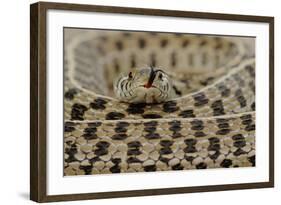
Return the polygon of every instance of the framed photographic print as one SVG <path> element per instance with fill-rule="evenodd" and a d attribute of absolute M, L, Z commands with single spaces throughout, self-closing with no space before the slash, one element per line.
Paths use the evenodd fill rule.
<path fill-rule="evenodd" d="M 273 17 L 163 10 L 39 2 L 31 5 L 31 56 L 31 200 L 42 202 L 153 195 L 274 187 L 274 86 L 274 21 Z"/>

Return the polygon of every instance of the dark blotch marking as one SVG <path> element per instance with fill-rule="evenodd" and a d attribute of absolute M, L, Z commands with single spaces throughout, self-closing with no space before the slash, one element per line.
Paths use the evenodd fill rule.
<path fill-rule="evenodd" d="M 175 132 L 176 132 L 180 131 L 182 128 L 180 125 L 173 125 L 168 129 Z"/>
<path fill-rule="evenodd" d="M 92 123 L 88 123 L 88 127 L 97 127 L 101 126 L 102 123 L 100 122 L 90 122 Z"/>
<path fill-rule="evenodd" d="M 118 51 L 119 49 L 119 51 L 123 50 L 123 43 L 121 41 L 117 41 L 115 44 Z"/>
<path fill-rule="evenodd" d="M 244 121 L 245 120 L 251 119 L 252 117 L 252 115 L 249 114 L 245 115 L 244 115 L 239 118 Z"/>
<path fill-rule="evenodd" d="M 126 37 L 130 37 L 131 35 L 131 33 L 127 32 L 123 32 L 123 36 Z"/>
<path fill-rule="evenodd" d="M 149 133 L 144 136 L 144 137 L 149 140 L 155 139 L 159 139 L 160 137 L 161 136 L 157 133 Z"/>
<path fill-rule="evenodd" d="M 164 147 L 168 147 L 172 146 L 174 142 L 169 140 L 161 140 L 160 143 L 160 145 Z"/>
<path fill-rule="evenodd" d="M 89 158 L 89 162 L 93 164 L 94 163 L 98 161 L 102 161 L 101 160 L 99 156 L 95 156 L 97 157 L 94 157 L 90 159 Z"/>
<path fill-rule="evenodd" d="M 222 48 L 223 44 L 221 42 L 217 42 L 217 43 L 214 48 L 216 49 L 214 50 L 218 50 Z"/>
<path fill-rule="evenodd" d="M 84 129 L 84 134 L 82 136 L 87 140 L 97 139 L 98 138 L 96 134 L 97 128 L 98 127 L 94 127 L 95 126 L 91 127 L 88 127 Z"/>
<path fill-rule="evenodd" d="M 187 139 L 183 141 L 185 142 L 184 143 L 188 146 L 184 148 L 184 152 L 187 153 L 194 153 L 198 151 L 196 150 L 195 146 L 197 142 L 197 140 L 195 139 Z"/>
<path fill-rule="evenodd" d="M 249 81 L 249 86 L 254 94 L 255 92 L 255 84 L 252 80 L 250 83 Z"/>
<path fill-rule="evenodd" d="M 64 95 L 66 99 L 71 100 L 72 100 L 77 93 L 77 90 L 73 88 L 71 89 L 69 89 L 66 93 L 65 91 L 65 95 Z"/>
<path fill-rule="evenodd" d="M 217 85 L 218 90 L 221 92 L 221 96 L 224 97 L 228 97 L 230 94 L 230 89 L 226 87 L 223 83 L 221 83 Z"/>
<path fill-rule="evenodd" d="M 185 168 L 179 163 L 177 164 L 173 166 L 172 165 L 172 170 L 182 170 Z"/>
<path fill-rule="evenodd" d="M 245 130 L 248 131 L 254 131 L 255 129 L 255 124 L 251 124 L 253 125 L 249 125 L 245 127 Z"/>
<path fill-rule="evenodd" d="M 243 140 L 244 141 L 235 141 L 234 144 L 235 147 L 240 148 L 244 147 L 246 144 L 247 143 Z"/>
<path fill-rule="evenodd" d="M 117 127 L 119 126 L 115 127 L 115 129 L 114 129 L 116 133 L 124 133 L 128 130 L 124 127 Z"/>
<path fill-rule="evenodd" d="M 92 170 L 93 166 L 91 165 L 88 165 L 84 166 L 79 166 L 79 169 L 84 170 L 86 176 L 87 175 L 91 175 Z"/>
<path fill-rule="evenodd" d="M 124 140 L 128 137 L 127 134 L 123 133 L 116 133 L 118 134 L 114 134 L 112 137 L 113 140 Z"/>
<path fill-rule="evenodd" d="M 183 137 L 183 135 L 182 134 L 178 132 L 174 132 L 172 135 L 172 137 L 173 139 Z"/>
<path fill-rule="evenodd" d="M 71 115 L 71 119 L 74 120 L 84 120 L 83 116 L 85 111 L 87 110 L 87 107 L 81 104 L 75 103 L 72 107 Z"/>
<path fill-rule="evenodd" d="M 108 154 L 108 150 L 107 150 L 103 148 L 99 148 L 99 149 L 94 150 L 94 154 L 98 156 L 104 155 Z"/>
<path fill-rule="evenodd" d="M 142 115 L 144 119 L 155 119 L 162 118 L 162 116 L 157 114 L 144 114 Z"/>
<path fill-rule="evenodd" d="M 229 119 L 219 118 L 215 121 L 217 121 L 217 123 L 228 123 Z"/>
<path fill-rule="evenodd" d="M 105 141 L 98 141 L 100 142 L 96 143 L 96 147 L 101 148 L 107 148 L 111 145 L 107 142 Z"/>
<path fill-rule="evenodd" d="M 169 159 L 162 156 L 160 156 L 159 159 L 160 161 L 165 163 L 168 164 L 169 160 Z"/>
<path fill-rule="evenodd" d="M 242 123 L 244 125 L 248 125 L 252 124 L 253 120 L 251 119 L 245 119 L 247 120 L 243 120 Z"/>
<path fill-rule="evenodd" d="M 232 138 L 232 139 L 236 141 L 240 140 L 244 140 L 245 139 L 243 135 L 241 134 L 235 134 L 237 135 L 233 135 Z"/>
<path fill-rule="evenodd" d="M 118 120 L 123 118 L 126 116 L 122 113 L 116 112 L 111 112 L 106 115 L 106 120 Z"/>
<path fill-rule="evenodd" d="M 244 97 L 241 89 L 238 89 L 235 93 L 235 95 L 237 99 L 237 100 L 240 104 L 241 109 L 242 108 L 246 106 L 247 104 L 246 105 L 246 101 L 245 97 Z"/>
<path fill-rule="evenodd" d="M 160 149 L 160 154 L 163 155 L 169 154 L 173 153 L 173 152 L 170 147 L 164 147 Z"/>
<path fill-rule="evenodd" d="M 126 111 L 130 114 L 142 114 L 144 113 L 144 109 L 146 105 L 145 103 L 139 103 L 137 104 L 130 104 Z"/>
<path fill-rule="evenodd" d="M 207 41 L 205 39 L 203 40 L 198 44 L 201 46 L 205 46 L 207 43 Z"/>
<path fill-rule="evenodd" d="M 185 147 L 183 151 L 186 153 L 194 153 L 198 151 L 196 149 L 193 145 L 192 147 L 190 146 L 186 147 Z"/>
<path fill-rule="evenodd" d="M 99 37 L 101 41 L 106 42 L 108 40 L 107 36 L 103 36 Z"/>
<path fill-rule="evenodd" d="M 148 127 L 144 127 L 144 131 L 149 132 L 147 133 L 152 133 L 156 131 L 156 127 L 152 127 L 151 125 L 151 127 L 147 126 Z"/>
<path fill-rule="evenodd" d="M 219 151 L 220 147 L 220 143 L 219 145 L 220 142 L 218 138 L 214 137 L 210 138 L 209 139 L 209 143 L 210 143 L 208 147 L 208 151 Z"/>
<path fill-rule="evenodd" d="M 121 172 L 121 168 L 117 165 L 115 165 L 109 169 L 112 173 L 120 173 Z"/>
<path fill-rule="evenodd" d="M 177 107 L 177 103 L 174 101 L 168 101 L 164 103 L 163 106 L 163 111 L 167 113 L 171 113 L 176 111 L 179 110 L 179 107 Z"/>
<path fill-rule="evenodd" d="M 130 142 L 127 144 L 129 148 L 138 148 L 142 146 L 140 142 L 138 141 L 134 141 Z"/>
<path fill-rule="evenodd" d="M 137 148 L 133 149 L 129 149 L 127 152 L 127 155 L 140 155 L 142 152 Z"/>
<path fill-rule="evenodd" d="M 160 46 L 163 48 L 165 48 L 167 46 L 168 42 L 168 40 L 166 39 L 162 39 L 160 42 Z"/>
<path fill-rule="evenodd" d="M 190 162 L 192 163 L 192 162 L 195 158 L 196 157 L 190 156 L 185 156 L 185 159 Z"/>
<path fill-rule="evenodd" d="M 181 122 L 178 120 L 174 120 L 167 123 L 172 126 L 177 126 L 181 125 Z"/>
<path fill-rule="evenodd" d="M 146 122 L 145 121 L 144 126 L 157 126 L 158 124 L 158 122 L 156 121 L 152 121 L 148 122 Z"/>
<path fill-rule="evenodd" d="M 219 151 L 215 151 L 215 153 L 209 156 L 212 160 L 215 160 L 219 157 L 220 153 Z"/>
<path fill-rule="evenodd" d="M 174 67 L 175 67 L 177 62 L 176 59 L 176 52 L 172 52 L 171 57 L 171 66 Z"/>
<path fill-rule="evenodd" d="M 93 133 L 85 133 L 81 136 L 83 137 L 87 140 L 91 140 L 96 139 L 98 138 L 97 134 Z"/>
<path fill-rule="evenodd" d="M 182 94 L 182 92 L 181 91 L 177 89 L 177 87 L 173 85 L 172 87 L 174 90 L 176 95 L 181 96 Z"/>
<path fill-rule="evenodd" d="M 210 138 L 209 137 L 209 141 L 211 144 L 215 143 L 219 143 L 220 141 L 218 138 L 214 137 Z"/>
<path fill-rule="evenodd" d="M 169 131 L 170 130 L 176 133 L 177 132 L 181 130 L 182 129 L 181 124 L 181 122 L 177 120 L 173 120 L 173 121 L 167 123 L 170 125 Z"/>
<path fill-rule="evenodd" d="M 194 133 L 194 136 L 197 137 L 203 137 L 207 135 L 205 133 L 201 131 L 198 131 Z"/>
<path fill-rule="evenodd" d="M 121 163 L 121 159 L 119 158 L 114 158 L 111 160 L 114 164 L 118 164 Z"/>
<path fill-rule="evenodd" d="M 204 126 L 202 125 L 196 125 L 191 127 L 192 130 L 196 130 L 199 131 L 204 129 Z"/>
<path fill-rule="evenodd" d="M 150 166 L 145 166 L 144 169 L 145 172 L 152 172 L 156 171 L 156 166 L 154 165 L 148 165 Z"/>
<path fill-rule="evenodd" d="M 224 159 L 221 163 L 220 165 L 225 168 L 229 168 L 232 164 L 232 160 L 228 159 Z"/>
<path fill-rule="evenodd" d="M 122 122 L 118 122 L 116 125 L 116 126 L 121 127 L 127 127 L 131 124 L 130 123 L 121 121 Z"/>
<path fill-rule="evenodd" d="M 254 155 L 250 157 L 248 157 L 248 161 L 253 165 L 251 166 L 255 166 L 256 165 L 255 160 L 255 155 Z"/>
<path fill-rule="evenodd" d="M 138 44 L 139 48 L 143 49 L 143 47 L 144 49 L 146 45 L 146 41 L 142 38 L 141 37 L 138 41 Z"/>
<path fill-rule="evenodd" d="M 211 104 L 211 108 L 213 109 L 213 115 L 216 116 L 223 115 L 225 114 L 223 104 L 224 103 L 220 100 L 218 100 L 216 101 Z"/>
<path fill-rule="evenodd" d="M 64 131 L 67 132 L 71 132 L 75 130 L 75 126 L 74 128 L 75 124 L 70 122 L 65 122 Z"/>
<path fill-rule="evenodd" d="M 130 163 L 128 164 L 133 163 L 141 163 L 141 162 L 138 158 L 134 157 L 130 157 L 127 159 L 127 163 Z"/>
<path fill-rule="evenodd" d="M 193 114 L 193 110 L 185 110 L 181 112 L 180 112 L 179 116 L 183 117 L 184 118 L 192 118 L 196 116 Z"/>
<path fill-rule="evenodd" d="M 255 103 L 254 101 L 251 105 L 252 112 L 253 111 L 255 111 Z"/>
<path fill-rule="evenodd" d="M 196 169 L 206 169 L 207 168 L 207 164 L 203 162 L 200 163 L 196 165 Z"/>
<path fill-rule="evenodd" d="M 196 139 L 188 139 L 184 140 L 184 143 L 187 145 L 194 145 L 198 142 L 197 141 Z"/>
<path fill-rule="evenodd" d="M 107 101 L 101 98 L 98 98 L 93 101 L 95 102 L 90 103 L 90 107 L 94 109 L 99 109 L 104 110 L 106 107 L 105 106 L 107 102 Z"/>
<path fill-rule="evenodd" d="M 184 48 L 188 46 L 190 42 L 188 41 L 190 40 L 185 39 L 182 43 L 182 47 Z"/>
<path fill-rule="evenodd" d="M 77 161 L 75 157 L 74 156 L 77 152 L 77 148 L 75 144 L 72 144 L 69 148 L 65 148 L 65 153 L 68 154 L 69 157 L 66 159 L 65 158 L 65 162 L 69 163 L 72 162 Z"/>
<path fill-rule="evenodd" d="M 208 77 L 207 79 L 200 81 L 200 84 L 204 86 L 206 86 L 210 84 L 212 81 L 213 83 L 214 77 Z"/>
<path fill-rule="evenodd" d="M 218 127 L 221 129 L 229 128 L 229 124 L 227 123 L 221 123 L 217 125 L 219 126 Z"/>
<path fill-rule="evenodd" d="M 223 135 L 227 134 L 232 130 L 228 129 L 221 129 L 217 131 L 216 134 L 219 135 Z"/>
<path fill-rule="evenodd" d="M 243 154 L 247 154 L 247 152 L 246 152 L 240 148 L 238 148 L 233 154 L 235 155 L 233 156 L 238 156 Z"/>
<path fill-rule="evenodd" d="M 239 86 L 244 87 L 245 86 L 245 82 L 238 74 L 234 74 L 233 76 L 235 80 L 238 84 Z"/>
<path fill-rule="evenodd" d="M 84 132 L 87 133 L 94 133 L 98 130 L 97 129 L 96 127 L 88 127 L 84 129 Z"/>
<path fill-rule="evenodd" d="M 194 105 L 195 106 L 202 106 L 208 103 L 209 101 L 206 97 L 204 93 L 203 92 L 199 92 L 201 93 L 198 93 L 194 95 L 193 96 L 194 100 L 196 101 Z"/>
<path fill-rule="evenodd" d="M 255 70 L 253 66 L 251 65 L 247 65 L 245 68 L 249 73 L 253 78 L 255 75 Z"/>

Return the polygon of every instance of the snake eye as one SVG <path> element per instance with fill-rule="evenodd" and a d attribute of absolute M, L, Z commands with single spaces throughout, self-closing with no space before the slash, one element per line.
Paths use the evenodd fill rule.
<path fill-rule="evenodd" d="M 161 72 L 158 77 L 161 81 L 163 78 L 163 74 Z"/>
<path fill-rule="evenodd" d="M 129 76 L 130 80 L 133 76 L 132 72 L 129 72 L 128 78 Z"/>

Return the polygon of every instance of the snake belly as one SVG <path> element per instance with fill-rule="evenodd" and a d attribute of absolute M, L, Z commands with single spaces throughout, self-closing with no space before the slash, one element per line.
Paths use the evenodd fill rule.
<path fill-rule="evenodd" d="M 65 34 L 64 42 L 65 46 L 64 53 L 64 176 L 115 173 L 162 171 L 216 168 L 249 167 L 255 166 L 255 59 L 252 39 L 232 37 L 223 37 L 199 35 L 151 33 L 145 32 L 92 31 L 70 29 Z M 112 90 L 114 79 L 121 73 L 128 73 L 132 67 L 140 67 L 148 65 L 154 65 L 164 69 L 169 73 L 174 82 L 174 89 L 180 95 L 163 103 L 153 104 L 147 104 L 143 103 L 133 104 L 122 102 L 115 98 Z"/>

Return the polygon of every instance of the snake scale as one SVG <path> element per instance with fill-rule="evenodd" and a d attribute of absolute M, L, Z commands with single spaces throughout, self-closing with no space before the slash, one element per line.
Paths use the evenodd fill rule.
<path fill-rule="evenodd" d="M 179 34 L 144 32 L 131 32 L 92 30 L 66 29 L 64 35 L 64 167 L 64 176 L 114 173 L 180 170 L 215 168 L 248 167 L 255 166 L 255 69 L 254 40 L 249 38 L 186 34 Z M 173 81 L 173 89 L 178 96 L 160 103 L 129 103 L 123 102 L 116 98 L 113 91 L 114 81 L 120 73 L 128 74 L 132 68 L 139 68 L 152 65 L 165 70 Z"/>

